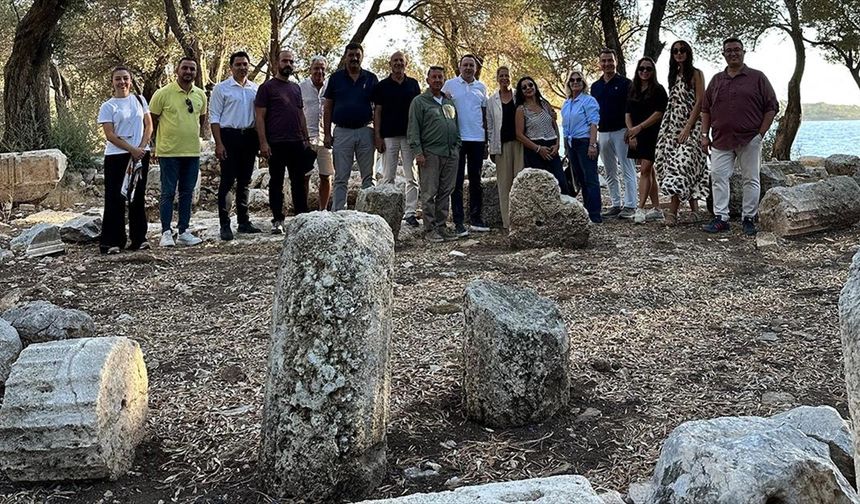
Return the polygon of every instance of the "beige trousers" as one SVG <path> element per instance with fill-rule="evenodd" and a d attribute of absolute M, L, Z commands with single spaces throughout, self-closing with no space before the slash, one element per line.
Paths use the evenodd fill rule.
<path fill-rule="evenodd" d="M 510 192 L 514 178 L 523 168 L 523 149 L 522 145 L 518 140 L 502 143 L 501 154 L 495 155 L 497 184 L 499 195 L 500 209 L 504 227 L 508 228 L 510 223 L 509 210 Z"/>

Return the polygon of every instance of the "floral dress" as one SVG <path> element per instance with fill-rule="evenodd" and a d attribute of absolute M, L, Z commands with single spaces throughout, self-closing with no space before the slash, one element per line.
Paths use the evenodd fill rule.
<path fill-rule="evenodd" d="M 670 92 L 669 103 L 661 124 L 655 156 L 655 167 L 661 191 L 664 195 L 677 196 L 682 202 L 690 199 L 703 200 L 708 196 L 709 175 L 706 156 L 700 146 L 699 140 L 702 129 L 701 117 L 697 119 L 685 143 L 679 145 L 676 138 L 684 128 L 695 103 L 695 89 L 691 84 L 686 84 L 680 75 Z"/>

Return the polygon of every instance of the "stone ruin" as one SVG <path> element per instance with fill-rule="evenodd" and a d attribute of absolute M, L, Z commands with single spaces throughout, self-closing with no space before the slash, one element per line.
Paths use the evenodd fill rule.
<path fill-rule="evenodd" d="M 265 390 L 259 468 L 266 490 L 274 495 L 326 501 L 364 495 L 380 484 L 386 473 L 386 430 L 389 412 L 390 366 L 389 350 L 392 328 L 394 239 L 389 225 L 381 217 L 353 211 L 305 213 L 288 222 L 275 290 L 272 337 Z"/>
<path fill-rule="evenodd" d="M 582 248 L 587 245 L 590 233 L 590 221 L 587 212 L 580 202 L 573 197 L 562 195 L 558 183 L 553 175 L 544 170 L 528 168 L 521 171 L 514 180 L 510 195 L 510 226 L 509 235 L 510 245 L 515 248 L 530 248 L 553 247 Z"/>
<path fill-rule="evenodd" d="M 388 224 L 393 234 L 394 239 L 397 240 L 400 231 L 405 208 L 405 197 L 403 189 L 393 184 L 381 184 L 369 188 L 360 190 L 356 201 L 355 210 L 358 211 L 381 216 Z"/>
<path fill-rule="evenodd" d="M 38 151 L 0 153 L 0 202 L 5 203 L 10 202 L 14 204 L 25 203 L 35 203 L 43 200 L 51 191 L 55 189 L 65 173 L 67 165 L 67 158 L 60 150 L 56 149 L 36 150 Z"/>

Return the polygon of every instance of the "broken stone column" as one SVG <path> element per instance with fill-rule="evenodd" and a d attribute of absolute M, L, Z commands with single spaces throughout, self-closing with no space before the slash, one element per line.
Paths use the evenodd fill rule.
<path fill-rule="evenodd" d="M 396 240 L 398 237 L 405 209 L 405 197 L 403 188 L 398 187 L 394 184 L 382 184 L 364 189 L 361 189 L 358 195 L 355 208 L 358 211 L 381 216 L 389 225 Z"/>
<path fill-rule="evenodd" d="M 60 232 L 60 228 L 56 225 L 48 223 L 42 223 L 34 226 L 12 240 L 9 247 L 14 251 L 24 251 L 27 257 L 38 257 L 56 254 L 60 254 L 65 252 L 65 246 L 62 241 Z"/>
<path fill-rule="evenodd" d="M 389 351 L 392 323 L 394 241 L 390 227 L 380 216 L 352 211 L 306 213 L 288 222 L 275 290 L 272 332 L 263 414 L 259 471 L 268 493 L 281 497 L 330 502 L 363 496 L 380 484 L 386 472 L 386 429 L 389 411 L 390 365 Z"/>
<path fill-rule="evenodd" d="M 853 258 L 848 278 L 841 292 L 838 304 L 843 358 L 850 416 L 850 424 L 853 435 L 854 454 L 860 453 L 860 251 Z M 860 476 L 860 457 L 854 456 L 854 462 L 855 474 Z"/>
<path fill-rule="evenodd" d="M 788 186 L 789 182 L 785 171 L 781 170 L 782 166 L 775 165 L 774 163 L 763 163 L 760 168 L 760 194 L 759 199 L 761 201 L 769 190 L 775 187 L 781 187 Z M 730 179 L 730 193 L 729 210 L 731 216 L 741 216 L 743 209 L 743 182 L 742 171 L 739 166 L 736 166 Z"/>
<path fill-rule="evenodd" d="M 59 149 L 48 149 L 33 151 L 0 153 L 0 201 L 5 202 L 13 201 L 13 204 L 38 202 L 45 198 L 57 185 L 62 178 L 67 165 L 67 158 Z"/>
<path fill-rule="evenodd" d="M 825 230 L 849 227 L 860 221 L 860 187 L 852 177 L 839 176 L 811 183 L 807 183 L 792 187 L 780 187 L 770 190 L 761 203 L 759 213 L 762 230 L 771 231 L 780 236 L 792 236 L 803 235 Z"/>
<path fill-rule="evenodd" d="M 495 164 L 489 169 L 485 163 L 481 183 L 481 190 L 482 194 L 481 207 L 481 219 L 489 228 L 504 228 L 503 224 L 498 191 L 497 179 L 495 176 Z M 470 222 L 470 218 L 468 210 L 470 206 L 469 182 L 467 179 L 464 183 L 463 196 L 464 206 L 466 217 Z M 491 177 L 485 174 L 492 173 Z"/>
<path fill-rule="evenodd" d="M 516 176 L 511 190 L 509 207 L 510 219 L 509 237 L 511 246 L 515 248 L 563 247 L 576 248 L 584 248 L 587 244 L 590 232 L 590 222 L 587 211 L 577 199 L 562 194 L 555 176 L 544 170 L 531 168 L 526 168 Z"/>
<path fill-rule="evenodd" d="M 5 398 L 0 413 L 0 468 L 12 481 L 48 481 L 117 478 L 126 473 L 133 461 L 135 448 L 143 437 L 147 412 L 148 390 L 147 374 L 141 350 L 137 343 L 125 337 L 101 337 L 58 341 L 31 345 L 24 349 L 15 363 L 6 384 Z"/>
<path fill-rule="evenodd" d="M 480 422 L 494 427 L 510 427 L 540 422 L 549 418 L 569 401 L 569 337 L 558 306 L 551 300 L 541 297 L 532 290 L 502 284 L 486 280 L 475 280 L 465 290 L 464 388 L 467 416 Z"/>
<path fill-rule="evenodd" d="M 838 154 L 834 154 L 826 158 L 824 166 L 830 175 L 843 175 L 852 176 L 860 172 L 860 157 L 854 155 Z"/>

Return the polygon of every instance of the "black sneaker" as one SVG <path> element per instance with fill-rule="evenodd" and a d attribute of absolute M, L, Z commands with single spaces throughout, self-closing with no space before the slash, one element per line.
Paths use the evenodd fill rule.
<path fill-rule="evenodd" d="M 455 233 L 457 237 L 464 237 L 469 236 L 470 233 L 468 229 L 462 224 L 456 224 L 454 233 Z"/>
<path fill-rule="evenodd" d="M 702 228 L 705 232 L 712 233 L 717 233 L 727 231 L 731 228 L 729 222 L 725 221 L 719 216 L 715 216 L 713 220 Z"/>
<path fill-rule="evenodd" d="M 408 226 L 415 228 L 419 227 L 420 225 L 416 217 L 414 216 L 410 216 L 405 219 L 405 221 Z"/>
<path fill-rule="evenodd" d="M 602 212 L 601 216 L 605 218 L 617 218 L 620 213 L 621 213 L 622 209 L 623 208 L 616 206 L 614 206 Z"/>
<path fill-rule="evenodd" d="M 745 217 L 742 224 L 743 226 L 743 232 L 748 236 L 755 236 L 757 233 L 757 229 L 754 222 L 754 219 L 750 217 Z"/>
<path fill-rule="evenodd" d="M 227 226 L 221 226 L 220 231 L 220 239 L 223 241 L 230 241 L 234 239 L 234 236 L 232 231 L 229 225 Z"/>
<path fill-rule="evenodd" d="M 249 222 L 247 223 L 239 223 L 237 229 L 239 233 L 244 233 L 249 234 L 260 233 L 263 231 Z"/>

